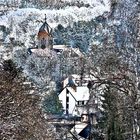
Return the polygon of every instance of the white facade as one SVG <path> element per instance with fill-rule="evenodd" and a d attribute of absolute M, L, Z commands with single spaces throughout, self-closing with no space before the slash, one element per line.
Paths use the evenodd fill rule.
<path fill-rule="evenodd" d="M 75 116 L 75 115 L 78 116 L 82 116 L 80 115 L 86 112 L 87 112 L 86 106 L 85 106 L 87 102 L 89 99 L 90 94 L 89 93 L 89 89 L 85 86 L 83 87 L 76 87 L 76 89 L 72 88 L 73 87 L 68 87 L 64 88 L 64 89 L 59 95 L 59 99 L 62 103 L 64 110 L 64 114 L 67 114 Z"/>
<path fill-rule="evenodd" d="M 81 116 L 82 114 L 91 113 L 95 113 L 97 108 L 98 100 L 96 97 L 91 101 L 90 99 L 90 92 L 88 87 L 88 83 L 92 81 L 95 81 L 96 83 L 97 79 L 96 78 L 92 76 L 86 75 L 83 78 L 82 76 L 82 81 L 80 75 L 79 75 L 74 74 L 70 76 L 63 81 L 63 90 L 59 95 L 59 99 L 62 103 L 64 110 L 64 114 L 67 114 L 75 116 Z M 87 103 L 87 102 L 88 102 L 88 106 Z M 99 92 L 100 94 L 100 91 Z"/>

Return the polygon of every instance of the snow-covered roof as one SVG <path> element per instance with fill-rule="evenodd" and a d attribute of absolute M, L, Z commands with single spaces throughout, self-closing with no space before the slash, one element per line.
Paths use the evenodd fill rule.
<path fill-rule="evenodd" d="M 50 36 L 51 34 L 52 29 L 51 28 L 46 21 L 45 21 L 41 27 L 40 26 L 39 32 L 45 32 L 49 34 Z"/>
<path fill-rule="evenodd" d="M 86 87 L 81 87 L 83 86 L 79 87 L 76 87 L 76 90 L 72 89 L 74 88 L 68 87 L 67 88 L 72 96 L 74 97 L 76 101 L 80 101 L 87 100 L 85 101 L 89 100 L 89 89 Z"/>
<path fill-rule="evenodd" d="M 83 53 L 78 49 L 80 48 L 71 48 L 73 52 L 75 52 L 79 57 L 83 57 Z"/>
<path fill-rule="evenodd" d="M 66 45 L 53 45 L 53 49 L 59 49 L 64 51 L 68 49 Z"/>
<path fill-rule="evenodd" d="M 35 48 L 31 49 L 31 53 L 32 53 L 38 56 L 44 56 L 51 57 L 56 55 L 57 54 L 53 51 L 47 48 L 43 49 L 40 48 L 34 49 Z"/>
<path fill-rule="evenodd" d="M 85 123 L 82 123 L 80 122 L 76 124 L 71 130 L 71 132 L 75 133 L 76 130 L 77 134 L 78 134 L 89 124 Z"/>
<path fill-rule="evenodd" d="M 94 76 L 88 75 L 84 75 L 86 76 L 82 77 L 83 82 L 84 80 L 84 85 L 87 85 L 89 81 L 96 80 L 97 80 Z M 77 86 L 77 82 L 81 80 L 81 76 L 76 74 L 72 74 L 70 77 L 71 77 L 75 85 Z M 69 77 L 67 77 L 64 81 L 63 79 L 63 87 L 66 87 L 69 83 Z"/>
<path fill-rule="evenodd" d="M 31 48 L 31 52 L 38 55 L 39 56 L 49 56 L 51 52 L 52 53 L 53 52 L 54 54 L 56 49 L 57 50 L 67 51 L 71 50 L 75 53 L 80 57 L 84 56 L 83 55 L 80 51 L 79 49 L 75 48 L 69 48 L 65 45 L 53 45 L 53 49 L 55 50 L 50 50 L 47 48 L 43 49 L 39 48 L 34 49 L 36 48 Z"/>

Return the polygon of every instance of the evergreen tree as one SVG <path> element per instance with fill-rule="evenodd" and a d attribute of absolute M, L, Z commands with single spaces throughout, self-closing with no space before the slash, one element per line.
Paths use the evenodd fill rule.
<path fill-rule="evenodd" d="M 58 96 L 55 91 L 51 91 L 49 95 L 46 96 L 43 102 L 43 107 L 46 113 L 49 114 L 62 114 L 63 113 L 61 101 L 60 103 Z"/>
<path fill-rule="evenodd" d="M 118 105 L 119 102 L 117 96 L 118 96 L 116 91 L 112 87 L 108 85 L 107 87 L 106 85 L 105 91 L 103 96 L 104 98 L 104 100 L 102 100 L 103 104 L 102 105 L 103 110 L 102 112 L 102 116 L 99 123 L 99 128 L 103 130 L 103 132 L 105 135 L 105 139 L 110 140 L 124 140 L 123 136 L 123 132 L 122 121 L 121 116 L 119 112 L 120 112 Z"/>

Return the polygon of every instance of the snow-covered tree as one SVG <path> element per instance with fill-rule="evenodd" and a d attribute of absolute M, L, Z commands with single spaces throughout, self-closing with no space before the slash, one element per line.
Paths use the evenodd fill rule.
<path fill-rule="evenodd" d="M 26 79 L 22 74 L 21 71 L 16 68 L 14 64 L 11 60 L 6 60 L 8 61 L 4 61 L 0 69 L 0 139 L 7 139 L 5 140 L 12 139 L 10 140 L 17 139 L 48 139 L 46 140 L 52 139 L 50 140 L 55 139 L 54 130 L 54 129 L 51 125 L 47 124 L 46 119 L 45 121 L 44 115 L 40 107 L 40 102 L 41 98 L 37 91 L 36 91 L 34 87 L 25 85 Z"/>

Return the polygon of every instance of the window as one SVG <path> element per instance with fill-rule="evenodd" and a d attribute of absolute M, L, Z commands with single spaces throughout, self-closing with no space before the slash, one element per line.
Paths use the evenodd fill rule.
<path fill-rule="evenodd" d="M 66 108 L 68 109 L 69 108 L 69 104 L 66 104 Z"/>
<path fill-rule="evenodd" d="M 86 104 L 86 101 L 78 101 L 77 104 L 78 106 L 82 106 Z"/>
<path fill-rule="evenodd" d="M 67 104 L 69 101 L 69 97 L 67 95 L 66 100 Z"/>

